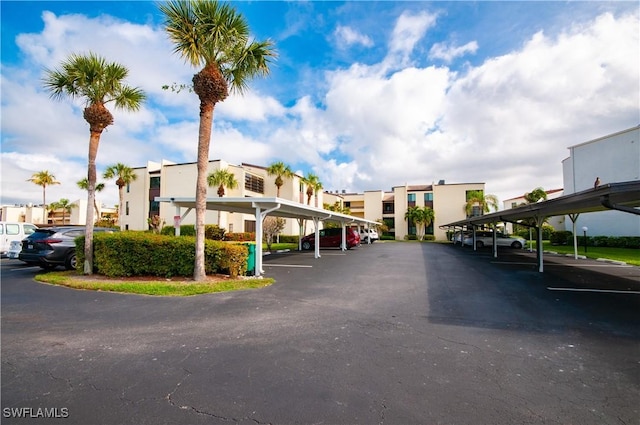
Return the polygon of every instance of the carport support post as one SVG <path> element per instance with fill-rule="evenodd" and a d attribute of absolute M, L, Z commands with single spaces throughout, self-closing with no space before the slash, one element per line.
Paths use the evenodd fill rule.
<path fill-rule="evenodd" d="M 569 214 L 569 218 L 571 219 L 572 223 L 573 242 L 574 250 L 574 259 L 578 259 L 577 235 L 576 232 L 576 223 L 578 218 L 580 214 L 578 213 L 576 214 Z"/>
<path fill-rule="evenodd" d="M 497 227 L 494 223 L 493 228 L 492 237 L 493 253 L 493 257 L 496 258 L 497 258 Z"/>
<path fill-rule="evenodd" d="M 180 236 L 180 223 L 177 223 L 175 219 L 174 222 L 174 232 L 175 236 Z M 175 215 L 177 217 L 181 215 L 181 210 L 180 206 L 177 205 L 175 206 L 176 210 Z"/>
<path fill-rule="evenodd" d="M 346 226 L 345 222 L 341 222 L 342 232 L 342 237 L 341 250 L 344 251 L 346 250 Z"/>
<path fill-rule="evenodd" d="M 546 218 L 537 216 L 533 218 L 535 218 L 537 235 L 537 245 L 536 249 L 537 253 L 539 271 L 541 274 L 544 270 L 543 263 L 543 253 L 542 230 L 542 226 Z"/>
<path fill-rule="evenodd" d="M 302 251 L 302 244 L 301 240 L 304 235 L 303 234 L 303 222 L 305 222 L 305 220 L 301 218 L 299 218 L 297 219 L 299 226 L 299 230 L 298 247 L 298 251 Z"/>
<path fill-rule="evenodd" d="M 320 258 L 320 242 L 319 225 L 319 221 L 320 221 L 318 217 L 313 218 L 315 230 L 314 228 L 315 235 L 314 244 L 314 255 L 315 259 Z"/>

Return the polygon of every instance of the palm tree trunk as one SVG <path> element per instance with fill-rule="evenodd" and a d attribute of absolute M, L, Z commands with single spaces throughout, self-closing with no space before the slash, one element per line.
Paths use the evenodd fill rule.
<path fill-rule="evenodd" d="M 201 101 L 199 135 L 197 161 L 196 203 L 196 221 L 195 228 L 196 232 L 195 249 L 194 281 L 204 281 L 206 277 L 204 249 L 205 241 L 205 227 L 207 184 L 207 177 L 210 142 L 214 108 L 214 103 L 206 103 Z"/>
<path fill-rule="evenodd" d="M 119 202 L 118 215 L 119 213 L 118 219 L 121 231 L 125 229 L 124 228 L 122 220 L 124 193 L 124 186 L 119 186 Z"/>
<path fill-rule="evenodd" d="M 84 250 L 85 262 L 84 260 L 83 274 L 88 275 L 93 274 L 93 240 L 95 191 L 95 187 L 97 178 L 96 167 L 96 158 L 100 140 L 101 131 L 91 131 L 90 136 L 88 163 L 88 193 L 86 217 L 86 223 Z"/>

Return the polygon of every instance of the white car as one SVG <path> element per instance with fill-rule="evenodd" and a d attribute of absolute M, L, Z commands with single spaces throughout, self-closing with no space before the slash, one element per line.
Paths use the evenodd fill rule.
<path fill-rule="evenodd" d="M 525 239 L 516 236 L 512 237 L 501 233 L 496 233 L 496 244 L 500 247 L 510 247 L 516 249 L 522 249 L 526 243 Z M 493 233 L 490 231 L 476 231 L 476 248 L 482 248 L 486 246 L 493 246 Z M 464 245 L 473 246 L 473 234 L 467 234 L 464 239 Z"/>
<path fill-rule="evenodd" d="M 11 241 L 11 243 L 9 249 L 7 253 L 7 257 L 10 259 L 17 259 L 19 258 L 19 254 L 22 249 L 22 241 Z"/>
<path fill-rule="evenodd" d="M 379 239 L 379 235 L 375 229 L 360 229 L 360 233 L 361 243 L 368 243 L 369 238 L 370 239 L 372 243 L 377 240 Z"/>

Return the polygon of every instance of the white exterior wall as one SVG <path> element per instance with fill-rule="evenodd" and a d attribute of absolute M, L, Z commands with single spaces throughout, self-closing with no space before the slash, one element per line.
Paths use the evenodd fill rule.
<path fill-rule="evenodd" d="M 563 161 L 563 179 L 565 194 L 570 194 L 594 188 L 595 177 L 600 177 L 601 184 L 640 180 L 640 126 L 584 143 L 569 147 L 570 156 Z M 600 212 L 581 214 L 576 222 L 577 232 L 582 236 L 582 227 L 588 227 L 588 236 L 640 236 L 640 216 L 618 211 L 605 211 Z M 565 220 L 566 230 L 572 230 L 572 223 L 568 216 Z"/>
<path fill-rule="evenodd" d="M 364 218 L 368 220 L 375 221 L 382 220 L 383 216 L 383 200 L 384 194 L 382 190 L 378 191 L 364 191 L 364 205 L 365 209 Z"/>

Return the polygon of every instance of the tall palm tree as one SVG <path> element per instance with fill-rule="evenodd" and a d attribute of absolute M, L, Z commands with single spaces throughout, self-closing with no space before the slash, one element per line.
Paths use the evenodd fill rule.
<path fill-rule="evenodd" d="M 284 183 L 283 177 L 286 178 L 291 178 L 294 174 L 289 165 L 287 165 L 280 161 L 273 163 L 267 167 L 266 172 L 271 176 L 276 176 L 275 183 L 277 190 L 277 197 L 280 197 L 280 189 Z"/>
<path fill-rule="evenodd" d="M 123 82 L 129 73 L 127 68 L 115 62 L 108 62 L 103 58 L 93 53 L 85 55 L 73 54 L 61 64 L 60 68 L 55 70 L 45 69 L 44 88 L 50 92 L 52 98 L 61 99 L 68 96 L 73 99 L 80 98 L 84 100 L 86 106 L 83 112 L 84 119 L 88 122 L 90 131 L 87 180 L 88 184 L 88 197 L 86 219 L 84 254 L 85 258 L 83 270 L 85 274 L 93 274 L 93 211 L 95 199 L 96 175 L 96 158 L 102 131 L 113 123 L 113 116 L 105 105 L 113 101 L 114 108 L 132 111 L 139 109 L 146 97 L 142 90 L 128 86 Z"/>
<path fill-rule="evenodd" d="M 433 209 L 430 207 L 426 206 L 421 209 L 421 214 L 423 229 L 423 230 L 422 234 L 423 238 L 426 233 L 426 228 L 427 228 L 434 222 L 435 218 L 435 213 Z"/>
<path fill-rule="evenodd" d="M 107 167 L 103 174 L 103 178 L 108 179 L 116 178 L 116 184 L 119 190 L 119 197 L 118 214 L 121 230 L 123 230 L 124 226 L 122 222 L 123 213 L 122 209 L 124 204 L 124 187 L 137 179 L 137 175 L 133 169 L 121 163 L 118 163 Z"/>
<path fill-rule="evenodd" d="M 229 189 L 234 189 L 238 187 L 238 183 L 236 179 L 234 174 L 226 169 L 219 169 L 214 172 L 210 173 L 207 178 L 208 186 L 211 187 L 218 186 L 218 190 L 217 192 L 219 197 L 224 197 L 225 193 L 225 187 Z"/>
<path fill-rule="evenodd" d="M 478 207 L 482 213 L 490 212 L 490 208 L 497 212 L 498 208 L 498 198 L 494 195 L 488 194 L 484 195 L 484 191 L 480 190 L 470 191 L 467 194 L 467 200 L 465 206 L 465 210 L 467 217 L 471 216 L 474 210 L 474 207 Z"/>
<path fill-rule="evenodd" d="M 159 9 L 164 14 L 166 30 L 174 46 L 174 51 L 195 67 L 203 67 L 192 79 L 194 92 L 198 95 L 200 102 L 200 121 L 198 141 L 196 195 L 196 246 L 194 272 L 194 280 L 201 281 L 206 278 L 204 258 L 205 225 L 208 159 L 214 108 L 217 103 L 225 100 L 229 91 L 241 93 L 245 91 L 251 78 L 269 74 L 269 61 L 276 56 L 271 41 L 251 41 L 249 28 L 245 18 L 229 5 L 221 4 L 216 1 L 194 0 L 183 1 L 173 0 L 159 4 Z"/>
<path fill-rule="evenodd" d="M 418 229 L 422 219 L 420 211 L 420 207 L 416 206 L 411 206 L 413 207 L 409 207 L 405 213 L 404 218 L 408 223 L 408 226 L 411 227 L 412 222 L 416 227 L 416 232 L 418 237 Z"/>
<path fill-rule="evenodd" d="M 304 182 L 307 186 L 306 195 L 307 193 L 307 205 L 311 205 L 310 204 L 311 197 L 315 194 L 317 198 L 317 192 L 323 188 L 322 184 L 320 181 L 318 176 L 311 172 L 308 172 L 304 179 Z"/>
<path fill-rule="evenodd" d="M 84 190 L 88 190 L 89 185 L 88 184 L 88 180 L 89 179 L 85 178 L 75 183 L 79 188 Z M 98 208 L 96 200 L 94 196 L 94 201 L 93 205 L 94 207 L 94 211 L 92 216 L 97 218 L 98 219 L 102 218 L 99 216 L 100 212 L 99 208 Z M 103 183 L 96 183 L 95 188 L 95 192 L 98 193 L 105 189 L 105 184 Z"/>
<path fill-rule="evenodd" d="M 43 193 L 43 207 L 46 211 L 46 188 L 47 186 L 60 184 L 60 182 L 56 180 L 54 175 L 47 170 L 44 170 L 33 174 L 31 178 L 26 180 L 32 182 L 37 185 L 42 187 Z"/>

